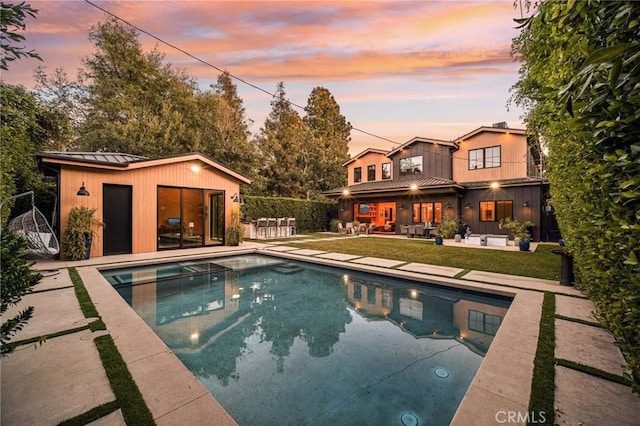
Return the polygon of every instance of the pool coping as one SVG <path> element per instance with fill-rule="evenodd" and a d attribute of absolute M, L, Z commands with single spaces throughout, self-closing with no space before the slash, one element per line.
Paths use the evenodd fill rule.
<path fill-rule="evenodd" d="M 101 274 L 101 270 L 171 261 L 254 253 L 359 271 L 468 290 L 513 297 L 511 305 L 492 343 L 453 418 L 451 424 L 465 425 L 473 423 L 484 424 L 495 424 L 502 413 L 516 412 L 525 414 L 528 409 L 543 295 L 540 290 L 527 290 L 519 287 L 517 282 L 512 287 L 413 272 L 281 251 L 272 251 L 266 246 L 256 244 L 252 247 L 177 255 L 149 258 L 123 262 L 116 260 L 101 259 L 104 263 L 83 266 L 75 265 L 92 299 L 141 392 L 157 424 L 174 424 L 178 423 L 232 425 L 237 423 L 144 321 L 134 311 Z"/>

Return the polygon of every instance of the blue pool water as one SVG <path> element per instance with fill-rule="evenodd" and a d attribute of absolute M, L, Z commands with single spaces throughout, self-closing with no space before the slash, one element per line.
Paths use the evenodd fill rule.
<path fill-rule="evenodd" d="M 509 299 L 406 281 L 260 255 L 245 255 L 232 257 L 103 271 L 103 275 L 241 425 L 444 425 L 449 424 L 509 307 Z"/>

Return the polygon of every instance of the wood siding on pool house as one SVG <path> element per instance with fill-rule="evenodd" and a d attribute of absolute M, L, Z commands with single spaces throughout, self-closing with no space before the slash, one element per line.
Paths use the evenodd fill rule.
<path fill-rule="evenodd" d="M 230 198 L 235 193 L 240 193 L 239 181 L 203 163 L 197 162 L 201 168 L 197 173 L 191 170 L 194 161 L 183 161 L 127 170 L 111 168 L 107 169 L 80 167 L 65 165 L 61 167 L 59 188 L 60 204 L 60 236 L 64 235 L 70 209 L 76 206 L 84 206 L 96 209 L 96 218 L 103 219 L 103 209 L 112 208 L 119 208 L 119 206 L 104 206 L 102 198 L 103 184 L 131 185 L 133 192 L 132 197 L 133 201 L 132 252 L 137 253 L 153 252 L 157 250 L 158 219 L 157 204 L 157 187 L 162 186 L 224 191 L 225 197 L 225 230 L 231 219 L 230 207 L 232 203 Z M 97 238 L 93 241 L 91 257 L 103 256 L 103 232 L 108 232 L 108 223 L 105 229 L 97 229 Z M 90 196 L 85 197 L 75 195 L 83 182 Z"/>

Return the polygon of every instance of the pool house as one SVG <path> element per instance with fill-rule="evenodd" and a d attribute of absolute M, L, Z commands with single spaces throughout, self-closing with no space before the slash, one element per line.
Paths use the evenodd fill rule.
<path fill-rule="evenodd" d="M 41 152 L 37 154 L 38 164 L 44 172 L 57 178 L 58 200 L 55 231 L 59 238 L 64 234 L 69 212 L 73 207 L 82 206 L 96 209 L 96 217 L 105 223 L 105 228 L 98 228 L 91 250 L 91 257 L 119 254 L 145 253 L 162 250 L 225 245 L 225 232 L 231 220 L 231 205 L 239 201 L 240 185 L 250 183 L 249 179 L 201 154 L 195 153 L 156 159 L 121 153 L 83 152 Z"/>

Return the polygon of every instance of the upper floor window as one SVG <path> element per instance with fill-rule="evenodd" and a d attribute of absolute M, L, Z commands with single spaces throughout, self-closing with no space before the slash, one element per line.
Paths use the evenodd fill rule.
<path fill-rule="evenodd" d="M 478 311 L 472 310 L 468 310 L 468 323 L 469 329 L 475 331 L 491 335 L 495 335 L 500 325 L 502 320 L 501 316 L 488 314 Z"/>
<path fill-rule="evenodd" d="M 423 160 L 422 156 L 416 156 L 414 157 L 402 158 L 398 161 L 400 161 L 400 176 L 407 175 L 418 174 L 422 174 L 423 170 Z"/>
<path fill-rule="evenodd" d="M 391 162 L 382 164 L 382 180 L 387 180 L 392 178 L 391 173 Z"/>
<path fill-rule="evenodd" d="M 499 201 L 480 201 L 480 221 L 487 222 L 493 222 L 508 218 L 509 217 L 513 217 L 513 201 L 509 200 L 503 200 Z"/>
<path fill-rule="evenodd" d="M 376 166 L 374 165 L 368 165 L 367 170 L 367 180 L 370 181 L 375 181 L 376 177 Z"/>
<path fill-rule="evenodd" d="M 478 169 L 487 168 L 500 167 L 501 163 L 501 147 L 499 146 L 477 149 L 469 151 L 469 169 Z"/>
<path fill-rule="evenodd" d="M 353 169 L 354 176 L 353 177 L 354 184 L 362 181 L 362 169 L 361 167 L 357 167 Z"/>

